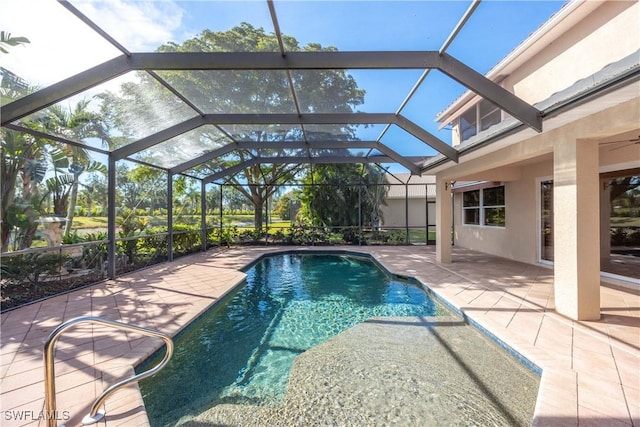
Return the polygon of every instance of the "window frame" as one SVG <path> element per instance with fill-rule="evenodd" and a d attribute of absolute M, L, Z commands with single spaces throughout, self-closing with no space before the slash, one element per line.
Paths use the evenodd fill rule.
<path fill-rule="evenodd" d="M 462 203 L 461 201 L 462 213 L 461 222 L 463 226 L 495 228 L 506 228 L 506 199 L 505 184 L 464 191 L 462 193 Z M 502 188 L 502 197 L 504 204 L 499 204 L 485 205 L 485 190 L 499 189 L 497 188 Z M 502 209 L 504 212 L 504 219 L 503 224 L 487 224 L 486 209 Z M 478 197 L 478 206 L 465 205 L 465 194 L 471 193 L 473 192 L 479 192 Z M 467 222 L 467 212 L 472 210 L 479 211 L 475 216 L 478 220 L 478 222 Z"/>
<path fill-rule="evenodd" d="M 487 100 L 482 99 L 467 110 L 457 118 L 460 142 L 463 142 L 484 131 L 492 126 L 504 121 L 506 117 L 502 109 Z M 473 116 L 473 121 L 467 120 Z"/>

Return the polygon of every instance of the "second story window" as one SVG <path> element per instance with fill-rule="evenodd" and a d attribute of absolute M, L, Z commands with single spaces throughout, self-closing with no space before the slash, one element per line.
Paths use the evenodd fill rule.
<path fill-rule="evenodd" d="M 459 117 L 460 140 L 464 141 L 470 138 L 480 132 L 487 129 L 493 125 L 499 123 L 502 119 L 502 112 L 497 106 L 486 100 L 483 100 L 475 105 Z"/>

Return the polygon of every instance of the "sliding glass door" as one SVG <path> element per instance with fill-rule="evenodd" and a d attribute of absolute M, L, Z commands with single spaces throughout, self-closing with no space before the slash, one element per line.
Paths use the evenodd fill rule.
<path fill-rule="evenodd" d="M 553 262 L 554 257 L 553 238 L 554 240 L 553 229 L 553 180 L 544 180 L 540 182 L 540 210 L 539 214 L 540 220 L 540 236 L 539 240 L 540 244 L 540 260 L 542 261 Z"/>

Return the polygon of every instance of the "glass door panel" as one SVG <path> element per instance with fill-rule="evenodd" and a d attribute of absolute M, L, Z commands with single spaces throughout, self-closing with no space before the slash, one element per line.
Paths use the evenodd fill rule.
<path fill-rule="evenodd" d="M 550 180 L 540 182 L 540 198 L 541 202 L 540 209 L 540 217 L 541 221 L 540 228 L 540 256 L 542 261 L 553 261 L 554 257 L 553 242 L 554 237 L 553 234 L 553 181 Z"/>

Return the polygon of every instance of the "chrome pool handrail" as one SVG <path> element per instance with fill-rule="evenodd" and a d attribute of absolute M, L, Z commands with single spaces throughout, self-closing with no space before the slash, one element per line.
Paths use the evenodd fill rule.
<path fill-rule="evenodd" d="M 155 374 L 167 364 L 173 353 L 173 342 L 169 336 L 154 330 L 94 316 L 81 316 L 64 322 L 53 330 L 45 342 L 44 351 L 45 376 L 44 380 L 45 388 L 45 410 L 47 427 L 56 427 L 57 415 L 56 410 L 55 375 L 54 359 L 56 343 L 63 332 L 79 323 L 90 323 L 113 327 L 117 329 L 134 332 L 149 336 L 160 338 L 166 343 L 166 349 L 164 357 L 156 366 L 132 377 L 119 382 L 107 388 L 94 402 L 89 413 L 81 420 L 84 425 L 92 424 L 101 420 L 105 415 L 104 411 L 99 411 L 100 407 L 109 396 L 122 387 Z"/>

